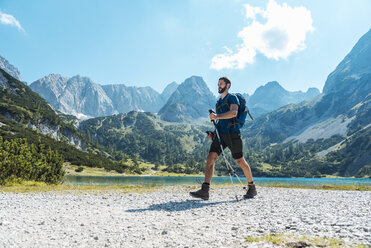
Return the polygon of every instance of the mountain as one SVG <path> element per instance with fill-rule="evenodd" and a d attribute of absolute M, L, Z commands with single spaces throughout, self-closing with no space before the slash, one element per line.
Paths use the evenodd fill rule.
<path fill-rule="evenodd" d="M 359 87 L 359 79 L 365 75 L 371 73 L 371 41 L 371 29 L 364 35 L 363 35 L 352 49 L 351 51 L 328 77 L 326 81 L 325 85 L 323 89 L 323 93 L 328 94 L 332 92 L 337 92 L 344 91 L 345 87 L 349 90 L 354 90 Z"/>
<path fill-rule="evenodd" d="M 288 104 L 295 103 L 310 99 L 320 94 L 319 90 L 316 88 L 309 88 L 305 93 L 301 91 L 291 92 L 285 90 L 278 82 L 274 81 L 273 82 L 269 82 L 263 86 L 258 87 L 255 91 L 251 96 L 247 98 L 247 105 L 249 108 L 251 113 L 256 117 L 266 113 L 270 112 Z"/>
<path fill-rule="evenodd" d="M 55 112 L 44 99 L 34 92 L 26 85 L 14 78 L 3 70 L 0 68 L 0 117 L 3 123 L 0 127 L 4 130 L 11 129 L 15 129 L 19 131 L 18 135 L 13 131 L 11 131 L 15 137 L 26 132 L 27 129 L 34 130 L 41 134 L 50 136 L 52 138 L 59 141 L 64 141 L 80 149 L 85 150 L 87 149 L 86 142 L 80 133 L 71 125 L 67 124 L 61 120 Z"/>
<path fill-rule="evenodd" d="M 250 101 L 259 103 L 259 93 L 263 103 L 276 105 L 285 104 L 281 101 L 302 101 L 289 104 L 260 116 L 253 121 L 248 121 L 241 131 L 244 142 L 244 153 L 255 176 L 308 177 L 319 177 L 325 175 L 350 176 L 370 176 L 371 166 L 371 96 L 370 91 L 371 73 L 366 71 L 357 78 L 344 75 L 345 79 L 338 78 L 335 82 L 344 85 L 337 91 L 330 91 L 317 95 L 319 90 L 309 89 L 306 93 L 298 92 L 287 92 L 276 82 L 269 83 L 256 91 Z M 179 85 L 159 113 L 159 117 L 150 113 L 132 112 L 112 116 L 93 118 L 80 123 L 79 130 L 95 141 L 113 151 L 118 150 L 156 164 L 167 165 L 173 172 L 202 172 L 210 143 L 205 137 L 204 130 L 212 130 L 212 126 L 183 123 L 170 123 L 166 121 L 181 122 L 207 117 L 208 109 L 214 107 L 216 100 L 201 77 L 192 76 Z M 217 172 L 223 171 L 222 160 L 217 160 Z M 355 56 L 347 64 L 361 64 Z M 371 52 L 367 47 L 360 48 L 367 53 Z M 329 77 L 337 74 L 336 70 Z M 302 102 L 307 97 L 311 99 Z M 227 150 L 227 156 L 231 155 Z M 332 87 L 337 88 L 336 84 Z"/>
<path fill-rule="evenodd" d="M 215 107 L 216 99 L 202 78 L 198 76 L 191 76 L 178 86 L 164 106 L 163 106 L 158 113 L 161 117 L 162 120 L 173 122 L 181 122 L 185 121 L 196 120 L 200 118 L 206 118 L 208 115 L 208 110 Z"/>
<path fill-rule="evenodd" d="M 115 150 L 121 151 L 132 156 L 136 156 L 149 162 L 170 165 L 168 164 L 179 163 L 185 164 L 190 154 L 197 153 L 199 146 L 206 142 L 206 138 L 205 131 L 207 130 L 207 126 L 185 124 L 171 123 L 161 120 L 159 116 L 148 112 L 138 112 L 132 111 L 128 113 L 104 117 L 92 118 L 81 122 L 79 126 L 79 130 L 106 147 L 111 147 Z"/>
<path fill-rule="evenodd" d="M 103 85 L 102 87 L 105 92 L 112 103 L 115 113 L 126 113 L 132 111 L 148 111 L 153 113 L 157 112 L 164 103 L 164 102 L 159 93 L 150 87 L 128 87 L 122 84 L 116 84 L 114 85 Z"/>
<path fill-rule="evenodd" d="M 6 59 L 1 56 L 0 57 L 0 68 L 2 69 L 10 75 L 20 81 L 22 81 L 19 70 L 14 66 L 9 63 Z"/>
<path fill-rule="evenodd" d="M 74 115 L 80 118 L 104 116 L 121 113 L 126 113 L 130 111 L 149 111 L 155 113 L 166 103 L 169 94 L 173 92 L 178 85 L 174 82 L 168 85 L 162 94 L 160 94 L 150 87 L 145 87 L 125 86 L 124 84 L 106 85 L 101 85 L 94 82 L 89 77 L 82 77 L 78 75 L 71 78 L 65 77 L 58 74 L 51 74 L 32 83 L 30 86 L 34 91 L 38 93 L 52 105 L 54 109 L 68 115 Z"/>
<path fill-rule="evenodd" d="M 18 155 L 23 148 L 31 150 L 32 154 L 37 154 L 38 151 L 48 152 L 47 149 L 51 149 L 57 156 L 61 156 L 65 162 L 69 162 L 75 165 L 83 165 L 91 167 L 103 167 L 109 170 L 114 170 L 122 172 L 127 169 L 135 169 L 130 167 L 126 163 L 114 161 L 129 157 L 121 152 L 115 152 L 108 156 L 105 148 L 93 143 L 70 123 L 65 121 L 59 117 L 54 110 L 40 95 L 31 90 L 31 88 L 14 78 L 0 68 L 0 134 L 1 142 L 5 141 L 11 142 L 20 147 L 18 151 Z M 28 170 L 33 170 L 32 166 L 39 166 L 33 163 L 29 168 L 23 168 L 22 165 L 17 164 L 17 169 L 20 165 L 20 171 L 16 172 L 22 174 L 23 169 Z M 23 163 L 27 166 L 27 160 Z M 4 148 L 0 146 L 0 150 Z M 31 154 L 23 154 L 28 156 Z"/>
<path fill-rule="evenodd" d="M 203 113 L 205 109 L 214 108 L 215 102 L 215 98 L 201 77 L 192 76 L 180 85 L 175 82 L 168 84 L 161 94 L 150 87 L 142 87 L 128 86 L 121 84 L 99 85 L 87 77 L 75 76 L 71 78 L 65 77 L 58 74 L 51 74 L 32 83 L 30 87 L 50 103 L 53 108 L 67 115 L 73 115 L 83 119 L 91 117 L 107 116 L 112 114 L 125 113 L 132 111 L 146 111 L 160 114 L 162 119 L 169 121 L 176 122 L 196 120 L 201 117 L 207 117 L 204 113 L 200 114 L 196 104 L 201 104 Z M 289 92 L 276 82 L 270 82 L 265 85 L 260 87 L 249 97 L 245 94 L 248 106 L 252 114 L 256 117 L 262 114 L 267 113 L 290 103 L 295 103 L 309 99 L 319 94 L 318 88 L 311 88 L 305 93 L 300 91 L 294 92 Z M 190 99 L 199 99 L 197 102 Z"/>
<path fill-rule="evenodd" d="M 243 95 L 247 100 L 247 104 L 253 116 L 257 117 L 263 114 L 270 112 L 288 104 L 301 102 L 312 98 L 320 94 L 319 90 L 316 88 L 310 88 L 305 92 L 300 91 L 292 92 L 285 90 L 279 83 L 274 81 L 275 82 L 269 82 L 265 85 L 258 88 L 253 95 L 243 94 Z M 205 117 L 205 114 L 197 114 L 194 106 L 199 103 L 193 101 L 187 102 L 183 99 L 203 99 L 207 94 L 210 98 L 206 101 L 207 109 L 215 108 L 216 99 L 211 97 L 210 92 L 206 84 L 200 83 L 201 87 L 195 86 L 196 88 L 201 89 L 197 93 L 193 95 L 192 87 L 188 78 L 187 85 L 185 86 L 181 84 L 174 92 L 174 96 L 169 97 L 170 101 L 166 103 L 159 113 L 164 121 L 178 122 L 194 120 L 200 117 Z M 193 111 L 192 114 L 184 114 L 188 111 Z M 189 109 L 185 108 L 188 105 L 193 106 Z M 176 86 L 175 81 L 172 86 L 174 89 Z M 204 97 L 202 90 L 206 91 Z M 203 82 L 202 78 L 194 80 L 199 80 Z"/>
<path fill-rule="evenodd" d="M 67 139 L 69 143 L 83 149 L 86 145 L 84 141 L 75 129 L 71 126 L 63 122 L 45 100 L 27 86 L 4 71 L 5 70 L 0 69 L 0 115 L 9 120 L 22 124 L 31 129 L 37 130 L 41 133 L 50 135 L 58 140 Z"/>
<path fill-rule="evenodd" d="M 350 52 L 337 67 L 327 78 L 322 94 L 315 97 L 310 100 L 296 104 L 291 104 L 257 118 L 253 122 L 249 122 L 243 130 L 243 136 L 248 146 L 257 148 L 257 146 L 266 147 L 277 143 L 282 144 L 291 143 L 296 145 L 300 143 L 307 147 L 311 147 L 306 156 L 310 156 L 314 163 L 325 163 L 340 175 L 354 175 L 365 166 L 371 165 L 371 152 L 369 131 L 371 120 L 371 68 L 370 64 L 371 44 L 371 30 L 361 38 Z M 366 142 L 362 141 L 362 134 L 367 134 Z M 349 142 L 349 140 L 357 140 L 360 142 Z M 327 145 L 311 145 L 325 143 Z M 282 160 L 285 156 L 278 156 Z"/>
<path fill-rule="evenodd" d="M 86 77 L 82 77 L 78 75 L 71 78 L 62 77 L 60 74 L 51 74 L 34 82 L 30 85 L 31 89 L 38 93 L 52 105 L 56 109 L 66 114 L 71 114 L 77 116 L 93 116 L 110 115 L 116 113 L 111 100 L 107 95 L 100 85 L 95 83 L 90 79 Z"/>
<path fill-rule="evenodd" d="M 167 101 L 177 88 L 179 85 L 175 82 L 171 82 L 173 83 L 168 84 L 162 92 L 161 94 L 161 98 L 162 98 L 165 104 Z"/>

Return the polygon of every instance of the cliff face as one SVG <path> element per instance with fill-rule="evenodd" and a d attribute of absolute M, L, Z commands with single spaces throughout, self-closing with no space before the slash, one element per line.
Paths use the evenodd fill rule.
<path fill-rule="evenodd" d="M 350 52 L 339 64 L 333 72 L 329 74 L 323 89 L 323 93 L 327 94 L 336 92 L 347 91 L 353 91 L 358 88 L 360 83 L 358 79 L 360 79 L 366 75 L 371 73 L 371 28 L 366 34 L 362 36 Z"/>
<path fill-rule="evenodd" d="M 1 56 L 0 57 L 0 68 L 2 69 L 10 75 L 16 79 L 20 81 L 22 81 L 19 70 L 16 67 L 9 63 L 6 59 Z"/>

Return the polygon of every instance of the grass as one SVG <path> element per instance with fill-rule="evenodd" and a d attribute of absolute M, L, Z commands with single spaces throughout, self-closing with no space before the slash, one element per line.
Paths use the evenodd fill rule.
<path fill-rule="evenodd" d="M 66 175 L 83 176 L 141 176 L 140 174 L 128 173 L 127 172 L 123 173 L 119 173 L 113 170 L 109 171 L 104 168 L 81 166 L 73 165 L 67 162 L 63 164 L 63 168 L 65 171 Z M 139 162 L 139 168 L 140 168 L 145 170 L 142 175 L 150 175 L 154 173 L 151 169 L 155 166 L 154 164 Z M 78 167 L 82 167 L 83 169 L 80 173 L 75 171 Z M 129 166 L 134 164 L 130 158 L 128 161 Z"/>
<path fill-rule="evenodd" d="M 75 193 L 80 194 L 90 193 L 94 194 L 109 193 L 140 193 L 153 192 L 163 190 L 165 186 L 144 186 L 122 185 L 111 185 L 107 186 L 97 185 L 72 185 L 66 184 L 56 185 L 52 185 L 41 182 L 28 181 L 24 181 L 19 183 L 9 183 L 0 187 L 0 192 L 5 193 L 30 193 L 49 192 L 51 191 L 56 192 Z M 172 186 L 167 186 L 166 185 L 167 189 Z"/>
<path fill-rule="evenodd" d="M 273 184 L 261 185 L 257 184 L 258 188 L 262 187 L 267 188 L 280 188 L 301 189 L 306 189 L 325 190 L 333 190 L 354 191 L 371 191 L 371 185 L 331 185 L 313 186 L 309 186 L 291 185 L 275 183 L 271 183 Z M 232 184 L 230 183 L 227 183 L 223 184 L 213 184 L 212 187 L 214 188 L 218 188 L 232 186 Z M 234 186 L 239 187 L 240 187 L 240 183 L 234 183 Z"/>
<path fill-rule="evenodd" d="M 309 236 L 289 234 L 270 234 L 263 236 L 258 237 L 250 236 L 245 238 L 246 242 L 253 243 L 261 242 L 266 243 L 271 243 L 277 246 L 282 247 L 328 247 L 332 248 L 339 247 L 355 247 L 359 248 L 363 247 L 367 247 L 366 245 L 358 244 L 349 244 L 345 243 L 342 239 L 332 238 L 313 237 Z"/>
<path fill-rule="evenodd" d="M 115 171 L 108 171 L 103 168 L 92 167 L 84 166 L 80 166 L 72 165 L 68 163 L 65 163 L 63 166 L 64 171 L 65 169 L 65 175 L 84 176 L 123 176 L 123 174 L 118 173 Z M 83 167 L 83 171 L 79 172 L 74 171 L 79 167 Z"/>
<path fill-rule="evenodd" d="M 261 166 L 263 171 L 268 171 L 274 169 L 274 167 L 270 164 L 262 162 L 263 163 L 260 163 Z"/>
<path fill-rule="evenodd" d="M 202 177 L 205 175 L 201 173 L 197 174 L 189 174 L 181 173 L 177 173 L 162 171 L 158 171 L 151 175 L 152 176 L 170 177 Z"/>
<path fill-rule="evenodd" d="M 110 185 L 106 186 L 102 185 L 72 185 L 68 184 L 52 185 L 41 182 L 16 180 L 0 186 L 0 192 L 28 193 L 35 192 L 62 191 L 67 192 L 78 192 L 101 193 L 109 192 L 116 193 L 142 193 L 165 190 L 169 190 L 171 188 L 179 188 L 195 189 L 199 187 L 197 184 L 193 185 L 160 186 L 144 186 L 122 185 Z M 258 187 L 273 187 L 297 189 L 305 189 L 328 190 L 359 191 L 371 191 L 371 185 L 333 185 L 311 186 L 303 186 L 280 184 L 271 184 L 262 186 L 258 185 Z M 226 183 L 224 184 L 213 184 L 212 188 L 232 187 L 232 183 Z M 179 174 L 173 173 L 165 173 L 161 174 L 157 174 L 157 176 L 179 176 Z M 235 187 L 241 187 L 236 182 Z M 187 176 L 194 176 L 194 175 L 184 175 Z M 195 175 L 198 176 L 202 175 Z"/>
<path fill-rule="evenodd" d="M 275 183 L 267 185 L 263 186 L 265 187 L 270 187 L 289 188 L 307 189 L 311 189 L 330 190 L 335 190 L 354 191 L 371 191 L 371 185 L 327 185 L 325 184 L 321 186 L 307 186 L 291 185 Z"/>

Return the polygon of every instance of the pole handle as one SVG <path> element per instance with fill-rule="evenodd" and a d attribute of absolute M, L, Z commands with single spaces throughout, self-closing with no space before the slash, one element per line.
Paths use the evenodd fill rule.
<path fill-rule="evenodd" d="M 211 109 L 209 109 L 209 113 L 211 114 L 212 113 L 216 113 Z M 215 120 L 210 121 L 215 125 L 216 125 Z"/>

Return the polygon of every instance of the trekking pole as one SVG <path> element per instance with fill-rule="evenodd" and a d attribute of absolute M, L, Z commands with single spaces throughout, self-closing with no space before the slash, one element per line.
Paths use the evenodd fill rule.
<path fill-rule="evenodd" d="M 230 177 L 232 185 L 234 185 L 232 177 L 232 172 L 235 177 L 236 177 L 243 187 L 243 189 L 247 190 L 246 189 L 246 188 L 243 184 L 235 171 L 231 165 L 226 158 L 223 147 L 221 141 L 219 133 L 216 125 L 215 120 L 212 120 L 212 122 L 214 125 L 217 136 L 219 143 L 219 144 L 221 148 L 223 159 L 224 157 L 226 167 L 228 171 L 228 173 Z M 212 113 L 214 113 L 214 111 L 210 109 L 209 111 L 210 115 Z M 237 192 L 235 196 L 237 201 L 239 201 L 237 194 Z"/>
<path fill-rule="evenodd" d="M 250 117 L 252 119 L 250 120 L 254 120 L 249 111 L 248 109 L 247 112 Z"/>

